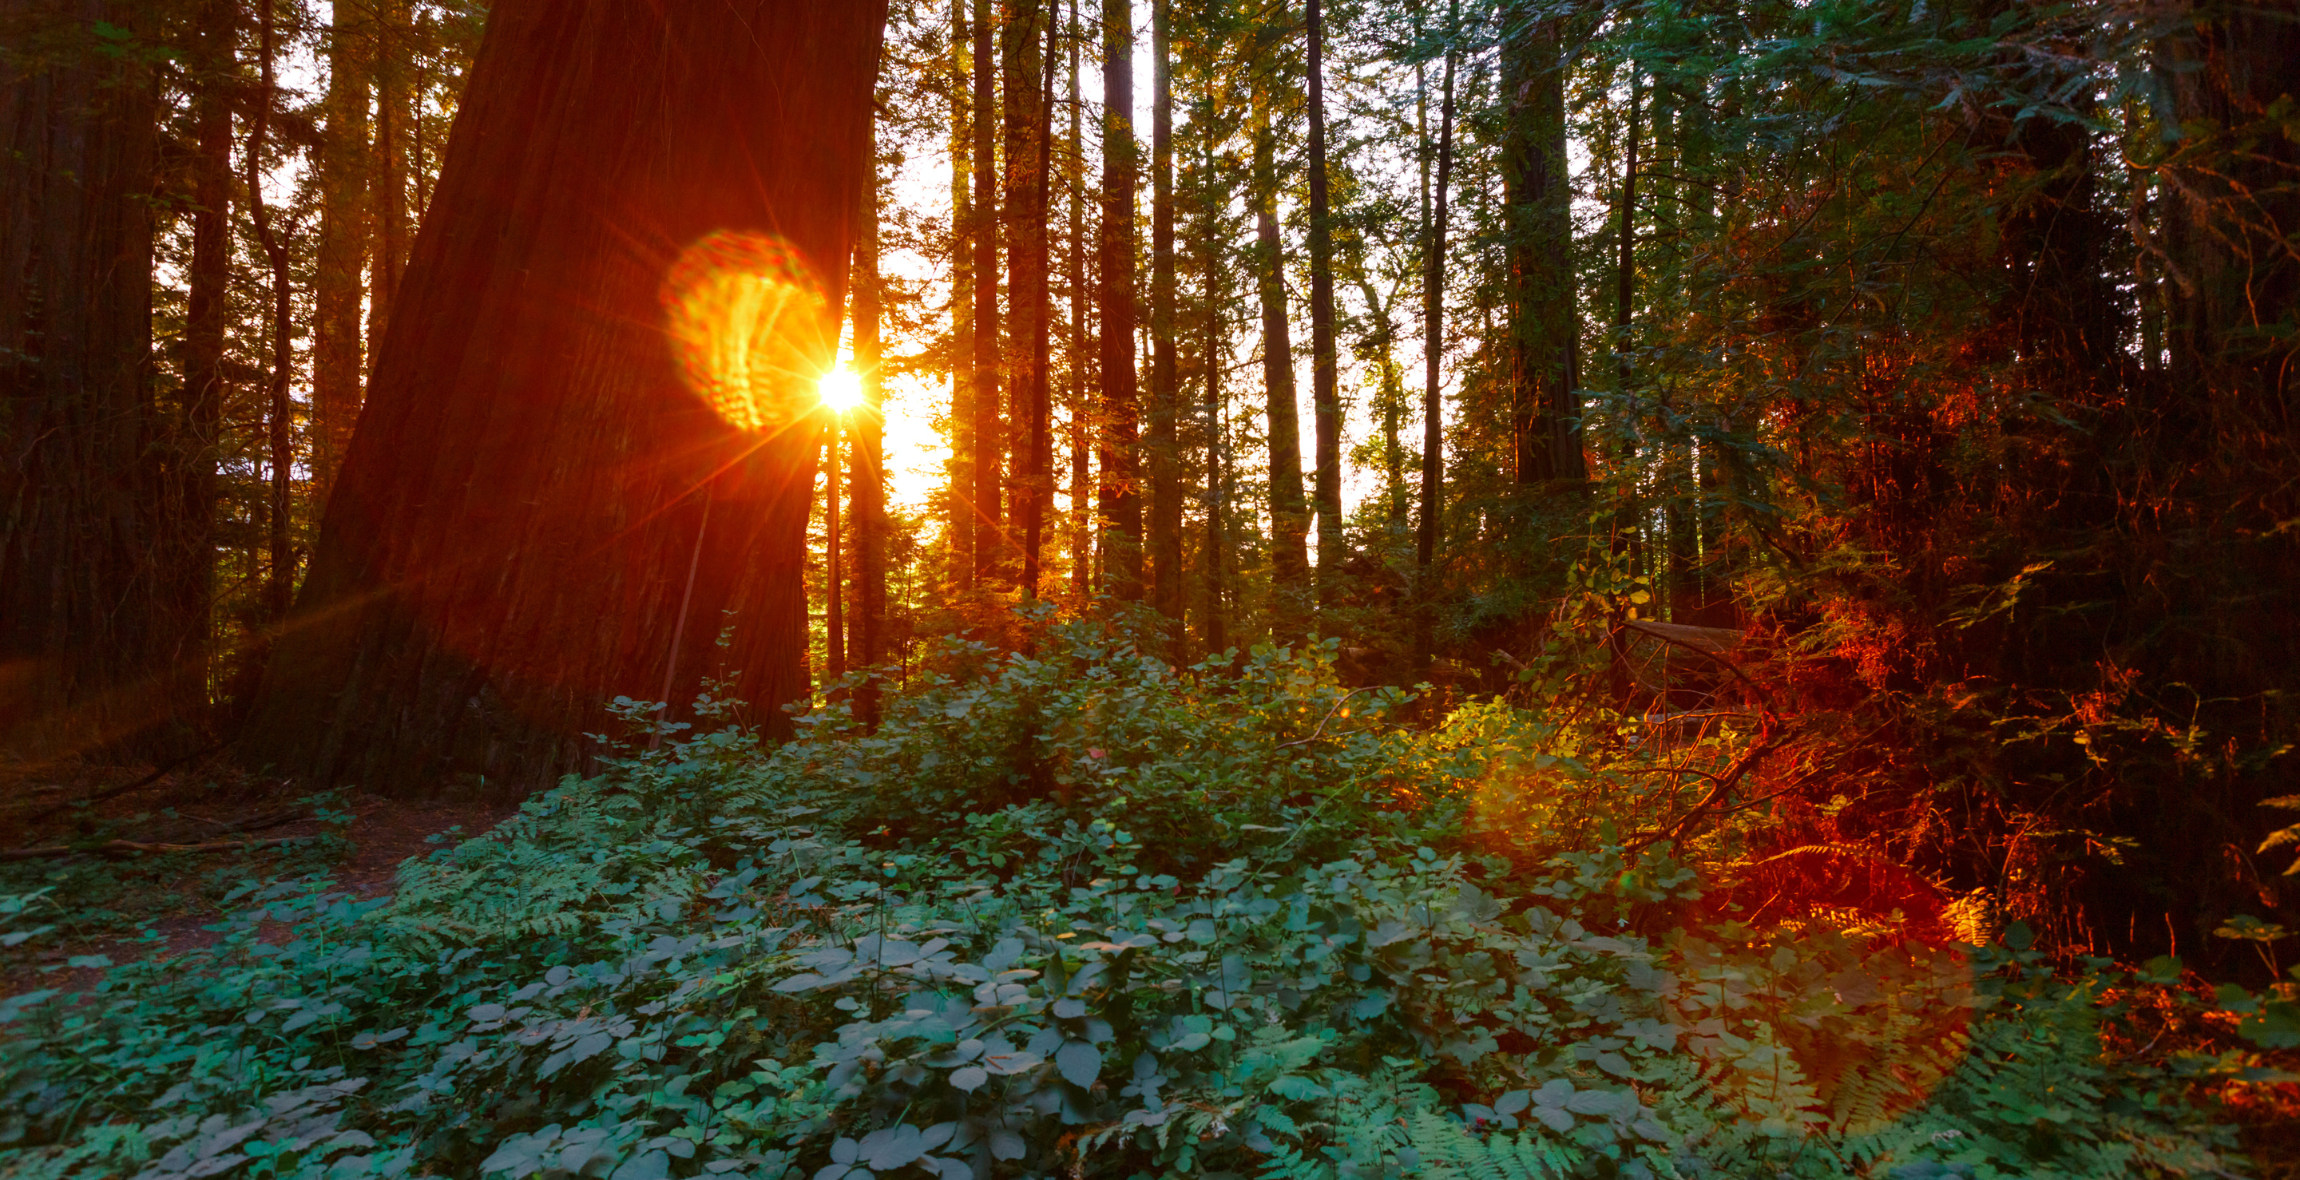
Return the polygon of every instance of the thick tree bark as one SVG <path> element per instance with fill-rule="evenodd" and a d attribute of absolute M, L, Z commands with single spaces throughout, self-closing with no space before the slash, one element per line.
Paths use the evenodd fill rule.
<path fill-rule="evenodd" d="M 1342 422 L 1334 321 L 1333 256 L 1326 161 L 1326 124 L 1322 80 L 1324 60 L 1324 15 L 1321 0 L 1307 0 L 1309 165 L 1308 200 L 1315 449 L 1316 468 L 1313 498 L 1319 544 L 1317 591 L 1321 610 L 1335 604 L 1348 557 L 1341 502 L 1341 442 Z"/>
<path fill-rule="evenodd" d="M 1182 509 L 1179 442 L 1177 435 L 1180 399 L 1175 311 L 1174 177 L 1170 32 L 1172 0 L 1152 0 L 1153 127 L 1152 132 L 1152 274 L 1150 296 L 1151 373 L 1147 401 L 1146 459 L 1150 468 L 1149 602 L 1162 616 L 1178 622 L 1183 612 Z"/>
<path fill-rule="evenodd" d="M 1136 142 L 1131 118 L 1133 33 L 1131 0 L 1104 0 L 1104 72 L 1103 182 L 1099 252 L 1099 354 L 1102 391 L 1102 419 L 1098 504 L 1101 523 L 1102 587 L 1116 598 L 1135 602 L 1143 596 L 1142 497 L 1138 482 L 1138 404 L 1135 340 L 1135 264 Z"/>
<path fill-rule="evenodd" d="M 365 348 L 361 320 L 369 234 L 369 59 L 374 33 L 351 3 L 338 3 L 327 36 L 328 83 L 324 108 L 326 119 L 316 161 L 321 217 L 313 276 L 314 302 L 310 440 L 311 502 L 323 506 L 352 434 L 363 390 Z"/>
<path fill-rule="evenodd" d="M 996 60 L 991 0 L 975 0 L 973 16 L 973 168 L 975 181 L 973 289 L 974 383 L 971 396 L 973 477 L 974 573 L 977 587 L 993 584 L 1009 555 L 1004 523 L 1005 443 L 1002 408 L 1001 322 L 998 298 L 1001 207 L 998 192 Z"/>
<path fill-rule="evenodd" d="M 539 787 L 584 764 L 583 734 L 614 727 L 605 705 L 617 693 L 685 700 L 705 675 L 731 676 L 770 735 L 789 732 L 783 705 L 805 699 L 805 528 L 823 424 L 813 384 L 833 360 L 853 224 L 867 176 L 871 101 L 885 8 L 766 0 L 656 8 L 607 0 L 507 0 L 494 8 L 356 433 L 293 621 L 281 638 L 243 744 L 243 757 L 307 779 L 407 794 L 483 779 L 505 791 Z M 733 623 L 730 647 L 716 645 L 720 618 Z"/>
<path fill-rule="evenodd" d="M 1251 193 L 1257 239 L 1255 267 L 1262 322 L 1263 372 L 1267 423 L 1272 579 L 1272 625 L 1279 642 L 1298 641 L 1307 632 L 1308 512 L 1302 485 L 1299 414 L 1283 270 L 1283 253 L 1276 209 L 1277 183 L 1272 113 L 1274 81 L 1258 76 L 1260 86 L 1255 96 Z"/>
<path fill-rule="evenodd" d="M 1501 78 L 1507 109 L 1502 159 L 1507 225 L 1507 309 L 1510 335 L 1506 358 L 1515 481 L 1525 487 L 1578 484 L 1584 477 L 1579 406 L 1570 209 L 1571 189 L 1567 157 L 1563 46 L 1558 23 L 1520 8 L 1506 16 Z"/>
<path fill-rule="evenodd" d="M 0 0 L 0 36 L 12 49 L 0 59 L 0 457 L 0 747 L 34 760 L 105 749 L 130 752 L 164 743 L 177 702 L 170 699 L 171 676 L 192 622 L 156 570 L 167 472 L 155 461 L 157 421 L 151 386 L 151 181 L 156 149 L 156 103 L 151 74 L 131 57 L 101 51 L 98 23 L 136 30 L 145 22 L 138 6 L 102 0 Z"/>

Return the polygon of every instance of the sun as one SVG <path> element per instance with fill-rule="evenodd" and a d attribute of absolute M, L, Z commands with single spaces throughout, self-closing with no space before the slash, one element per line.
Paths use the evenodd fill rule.
<path fill-rule="evenodd" d="M 862 395 L 860 377 L 851 369 L 842 364 L 822 376 L 819 381 L 819 394 L 822 404 L 835 413 L 844 414 L 854 409 L 861 403 Z"/>

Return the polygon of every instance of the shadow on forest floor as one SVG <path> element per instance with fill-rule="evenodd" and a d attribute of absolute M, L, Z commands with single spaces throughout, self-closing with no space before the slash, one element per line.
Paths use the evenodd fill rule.
<path fill-rule="evenodd" d="M 0 848 L 22 849 L 91 844 L 113 839 L 183 845 L 249 841 L 249 847 L 185 853 L 37 857 L 0 863 L 0 896 L 48 891 L 39 921 L 54 926 L 52 933 L 0 951 L 0 997 L 44 987 L 76 992 L 93 986 L 104 969 L 87 961 L 98 955 L 116 964 L 152 956 L 169 957 L 214 943 L 228 893 L 243 881 L 315 872 L 331 872 L 338 886 L 363 899 L 391 892 L 400 863 L 435 848 L 434 838 L 455 831 L 461 839 L 486 832 L 518 809 L 515 801 L 395 800 L 373 795 L 312 796 L 286 781 L 194 765 L 81 807 L 73 804 L 146 779 L 152 768 L 90 766 L 30 773 L 0 765 Z"/>

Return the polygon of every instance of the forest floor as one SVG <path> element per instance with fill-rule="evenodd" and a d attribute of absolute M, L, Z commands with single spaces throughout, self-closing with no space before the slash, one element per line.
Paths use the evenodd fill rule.
<path fill-rule="evenodd" d="M 399 864 L 433 849 L 441 838 L 463 839 L 486 832 L 518 809 L 515 802 L 453 799 L 403 800 L 363 794 L 313 797 L 287 781 L 194 764 L 154 777 L 153 766 L 81 766 L 66 771 L 0 766 L 0 849 L 27 849 L 119 839 L 145 843 L 217 845 L 246 840 L 250 847 L 155 855 L 44 857 L 0 862 L 0 898 L 47 889 L 48 916 L 65 937 L 34 951 L 0 947 L 0 997 L 36 989 L 85 990 L 101 977 L 103 968 L 86 962 L 97 955 L 116 963 L 153 956 L 168 957 L 212 943 L 226 910 L 225 895 L 243 881 L 318 871 L 330 872 L 338 886 L 363 899 L 390 893 Z"/>

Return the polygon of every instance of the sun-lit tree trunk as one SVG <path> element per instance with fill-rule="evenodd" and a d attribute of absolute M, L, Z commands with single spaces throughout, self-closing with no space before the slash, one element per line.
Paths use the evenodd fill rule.
<path fill-rule="evenodd" d="M 1637 187 L 1639 178 L 1640 110 L 1643 93 L 1643 78 L 1633 74 L 1630 99 L 1624 123 L 1624 153 L 1619 205 L 1617 212 L 1616 305 L 1613 344 L 1620 392 L 1628 393 L 1633 375 L 1630 334 L 1633 327 L 1636 291 L 1636 237 Z"/>
<path fill-rule="evenodd" d="M 1138 444 L 1139 414 L 1136 373 L 1135 228 L 1137 149 L 1131 117 L 1133 34 L 1131 0 L 1104 0 L 1104 86 L 1102 206 L 1099 245 L 1099 351 L 1102 411 L 1098 505 L 1101 527 L 1102 587 L 1120 600 L 1139 600 L 1143 592 L 1142 512 Z"/>
<path fill-rule="evenodd" d="M 167 472 L 156 463 L 151 354 L 152 175 L 157 147 L 157 104 L 150 70 L 130 57 L 104 51 L 91 32 L 99 22 L 137 32 L 145 22 L 137 6 L 101 0 L 0 0 L 0 25 L 43 44 L 47 54 L 0 54 L 0 456 L 0 670 L 0 749 L 34 760 L 102 750 L 129 752 L 165 743 L 177 701 L 170 701 L 170 671 L 189 622 L 154 577 Z"/>
<path fill-rule="evenodd" d="M 879 186 L 876 174 L 875 127 L 869 153 L 874 165 L 864 189 L 856 228 L 852 278 L 853 366 L 860 379 L 861 405 L 851 417 L 850 496 L 855 544 L 854 567 L 855 634 L 852 657 L 862 668 L 875 668 L 885 661 L 887 634 L 886 561 L 888 538 L 883 438 L 885 421 L 879 251 Z M 867 727 L 876 728 L 880 712 L 880 686 L 875 678 L 863 683 L 856 700 L 857 715 Z"/>
<path fill-rule="evenodd" d="M 1506 358 L 1515 481 L 1524 488 L 1578 483 L 1584 476 L 1579 420 L 1576 324 L 1570 214 L 1571 184 L 1566 149 L 1565 65 L 1559 23 L 1518 5 L 1504 19 L 1508 38 L 1502 51 L 1502 90 L 1508 101 L 1501 157 L 1508 233 L 1506 282 L 1509 341 Z"/>
<path fill-rule="evenodd" d="M 1326 124 L 1323 85 L 1324 53 L 1324 14 L 1322 0 L 1307 0 L 1307 65 L 1309 156 L 1308 201 L 1315 448 L 1314 506 L 1319 542 L 1317 590 L 1320 609 L 1334 605 L 1348 557 L 1341 501 L 1341 448 L 1342 414 L 1338 386 L 1338 357 L 1335 343 L 1333 253 L 1326 159 Z"/>
<path fill-rule="evenodd" d="M 1229 649 L 1227 552 L 1228 472 L 1223 386 L 1222 379 L 1227 324 L 1222 305 L 1225 290 L 1222 268 L 1227 246 L 1219 240 L 1220 206 L 1209 199 L 1199 224 L 1202 230 L 1196 247 L 1202 266 L 1203 319 L 1201 339 L 1207 501 L 1203 567 L 1205 603 L 1201 632 L 1206 655 L 1217 655 Z M 1212 136 L 1199 136 L 1203 151 L 1199 163 L 1202 178 L 1210 177 L 1214 165 Z"/>
<path fill-rule="evenodd" d="M 243 185 L 259 247 L 264 253 L 270 272 L 269 347 L 272 370 L 267 383 L 266 414 L 268 493 L 266 520 L 267 552 L 264 601 L 266 620 L 283 619 L 291 603 L 297 564 L 292 541 L 293 407 L 290 395 L 294 366 L 292 345 L 290 255 L 281 227 L 276 226 L 262 191 L 266 137 L 277 99 L 275 48 L 277 35 L 272 0 L 256 0 L 259 85 L 253 98 L 247 140 L 243 150 Z"/>
<path fill-rule="evenodd" d="M 1001 321 L 999 305 L 999 258 L 1002 208 L 997 189 L 1000 174 L 996 143 L 998 126 L 995 29 L 991 0 L 975 0 L 973 15 L 973 168 L 975 183 L 973 284 L 974 383 L 971 395 L 973 468 L 974 574 L 977 587 L 992 584 L 1009 554 L 1004 526 L 1005 442 L 1002 408 Z"/>
<path fill-rule="evenodd" d="M 1253 156 L 1250 195 L 1256 227 L 1255 274 L 1262 320 L 1262 348 L 1268 448 L 1268 510 L 1271 521 L 1272 603 L 1273 630 L 1280 643 L 1298 640 L 1307 632 L 1308 512 L 1302 485 L 1299 415 L 1277 211 L 1276 133 L 1272 125 L 1275 81 L 1266 70 L 1257 70 L 1253 120 Z"/>
<path fill-rule="evenodd" d="M 827 678 L 834 681 L 844 676 L 847 668 L 843 539 L 841 471 L 841 453 L 845 423 L 834 412 L 825 429 L 826 470 L 824 479 L 825 513 L 825 669 Z"/>
<path fill-rule="evenodd" d="M 951 76 L 949 80 L 951 187 L 951 294 L 952 336 L 949 489 L 947 498 L 949 582 L 962 591 L 974 587 L 976 533 L 973 502 L 976 484 L 974 450 L 974 220 L 971 189 L 973 129 L 971 88 L 973 45 L 968 16 L 969 0 L 951 0 L 950 21 Z"/>
<path fill-rule="evenodd" d="M 1179 621 L 1183 613 L 1182 504 L 1179 440 L 1177 434 L 1180 405 L 1175 309 L 1174 182 L 1171 35 L 1171 0 L 1152 0 L 1151 26 L 1152 96 L 1152 274 L 1150 292 L 1151 369 L 1147 401 L 1146 459 L 1150 470 L 1148 542 L 1149 604 L 1170 620 Z"/>
<path fill-rule="evenodd" d="M 1089 296 L 1085 264 L 1085 200 L 1083 106 L 1080 85 L 1083 32 L 1076 0 L 1070 0 L 1069 21 L 1068 95 L 1069 127 L 1064 169 L 1067 185 L 1069 248 L 1067 273 L 1070 299 L 1068 331 L 1068 422 L 1071 572 L 1073 593 L 1082 604 L 1091 596 L 1093 585 L 1093 546 L 1095 511 L 1093 492 L 1091 410 L 1088 397 L 1088 371 L 1093 361 L 1087 349 Z"/>
<path fill-rule="evenodd" d="M 854 222 L 869 175 L 869 132 L 884 5 L 769 0 L 658 7 L 607 0 L 505 0 L 494 7 L 371 386 L 301 597 L 269 668 L 240 753 L 310 782 L 407 793 L 477 785 L 513 792 L 545 785 L 584 763 L 584 733 L 614 732 L 613 697 L 689 699 L 704 676 L 728 677 L 770 735 L 790 731 L 783 705 L 806 698 L 806 529 L 823 424 L 814 384 L 834 358 Z"/>
<path fill-rule="evenodd" d="M 1008 449 L 1013 458 L 1013 542 L 1021 547 L 1020 560 L 1011 567 L 1016 585 L 1027 598 L 1037 595 L 1046 501 L 1052 495 L 1051 474 L 1041 462 L 1042 450 L 1050 457 L 1047 434 L 1050 247 L 1047 191 L 1050 138 L 1047 36 L 1053 22 L 1048 0 L 1005 0 L 1001 23 L 1005 147 L 1002 204 L 1006 208 L 1009 324 L 1005 369 L 1011 400 Z"/>
<path fill-rule="evenodd" d="M 320 193 L 320 226 L 313 273 L 314 318 L 312 323 L 310 460 L 312 504 L 323 505 L 350 438 L 363 390 L 365 348 L 361 321 L 369 232 L 369 61 L 374 32 L 359 16 L 360 8 L 348 2 L 335 4 L 333 24 L 326 33 L 327 90 L 323 108 L 325 119 L 314 165 Z"/>

